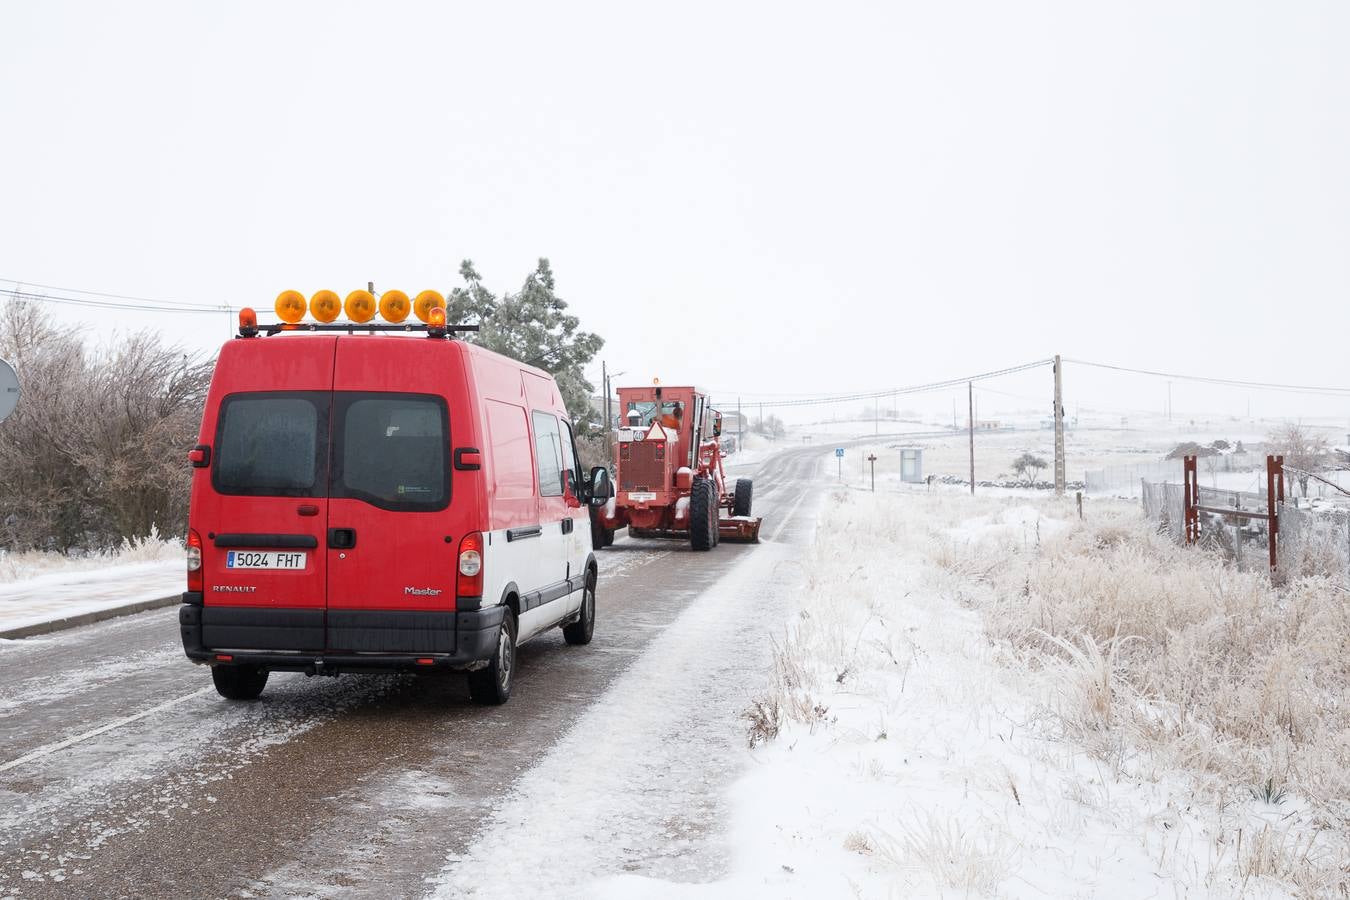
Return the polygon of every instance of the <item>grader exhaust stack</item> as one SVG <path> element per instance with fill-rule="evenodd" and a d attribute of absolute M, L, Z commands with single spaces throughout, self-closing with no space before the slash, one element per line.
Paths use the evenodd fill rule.
<path fill-rule="evenodd" d="M 693 387 L 666 387 L 657 384 L 642 388 L 619 388 L 619 404 L 622 420 L 615 449 L 616 495 L 609 506 L 597 510 L 593 519 L 594 547 L 609 546 L 616 528 L 627 526 L 634 537 L 667 536 L 688 537 L 693 550 L 711 550 L 719 541 L 757 543 L 761 519 L 751 515 L 753 485 L 749 478 L 740 478 L 728 486 L 722 463 L 720 440 L 721 413 L 711 408 L 705 394 Z"/>

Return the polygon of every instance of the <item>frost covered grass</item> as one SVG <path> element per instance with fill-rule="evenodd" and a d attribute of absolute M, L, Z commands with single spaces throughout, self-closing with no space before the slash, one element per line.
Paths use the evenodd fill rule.
<path fill-rule="evenodd" d="M 796 613 L 775 648 L 773 674 L 745 714 L 748 740 L 760 765 L 741 787 L 742 812 L 732 832 L 753 860 L 784 859 L 782 873 L 760 865 L 755 890 L 783 895 L 808 886 L 833 893 L 1003 896 L 1144 895 L 1159 891 L 1206 896 L 1344 896 L 1350 892 L 1350 596 L 1345 581 L 1309 568 L 1277 587 L 1263 573 L 1238 571 L 1213 552 L 1181 548 L 1155 533 L 1131 504 L 1092 503 L 1082 523 L 1070 502 L 920 493 L 879 496 L 838 490 L 822 514 Z"/>
<path fill-rule="evenodd" d="M 148 536 L 123 540 L 120 546 L 110 551 L 70 555 L 47 551 L 0 552 L 0 585 L 64 571 L 78 571 L 105 568 L 109 566 L 175 560 L 182 559 L 184 545 L 180 539 L 165 539 L 153 526 Z"/>

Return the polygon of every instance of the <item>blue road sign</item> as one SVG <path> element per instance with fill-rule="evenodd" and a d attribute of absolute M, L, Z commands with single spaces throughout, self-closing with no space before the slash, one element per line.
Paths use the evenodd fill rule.
<path fill-rule="evenodd" d="M 844 448 L 836 448 L 835 453 L 836 457 L 842 458 L 845 454 Z"/>

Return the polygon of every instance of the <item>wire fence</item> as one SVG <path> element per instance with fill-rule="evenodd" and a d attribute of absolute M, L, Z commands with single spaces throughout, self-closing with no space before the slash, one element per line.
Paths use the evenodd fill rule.
<path fill-rule="evenodd" d="M 1087 493 L 1125 497 L 1139 497 L 1141 493 L 1141 481 L 1164 482 L 1182 477 L 1182 459 L 1173 459 L 1154 462 L 1111 466 L 1085 471 L 1084 483 Z M 1211 480 L 1211 487 L 1236 487 L 1230 482 L 1243 480 L 1231 476 L 1258 473 L 1264 477 L 1265 456 L 1259 454 L 1243 452 L 1205 457 L 1198 459 L 1198 467 L 1201 478 Z"/>
<path fill-rule="evenodd" d="M 1300 506 L 1292 500 L 1278 505 L 1278 574 L 1283 577 L 1324 576 L 1350 578 L 1350 506 Z M 1265 520 L 1232 517 L 1202 512 L 1202 545 L 1221 551 L 1240 568 L 1268 569 L 1268 524 Z M 1139 487 L 1145 515 L 1177 543 L 1185 543 L 1184 486 L 1179 483 L 1142 481 Z M 1268 506 L 1265 493 L 1207 488 L 1200 486 L 1198 500 L 1200 506 L 1265 513 Z"/>

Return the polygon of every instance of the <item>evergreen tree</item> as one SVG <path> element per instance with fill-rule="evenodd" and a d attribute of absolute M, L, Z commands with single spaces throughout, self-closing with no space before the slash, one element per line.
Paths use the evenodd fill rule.
<path fill-rule="evenodd" d="M 549 372 L 555 377 L 567 409 L 574 423 L 582 426 L 599 420 L 590 403 L 594 387 L 584 378 L 583 367 L 593 359 L 603 345 L 603 339 L 593 333 L 579 330 L 579 319 L 566 312 L 568 304 L 557 295 L 551 266 L 546 258 L 540 258 L 536 269 L 528 275 L 519 291 L 496 296 L 487 288 L 470 260 L 463 261 L 459 270 L 466 286 L 453 289 L 447 297 L 447 322 L 480 325 L 480 331 L 465 336 L 472 342 Z M 577 428 L 579 434 L 585 434 L 586 428 Z"/>

